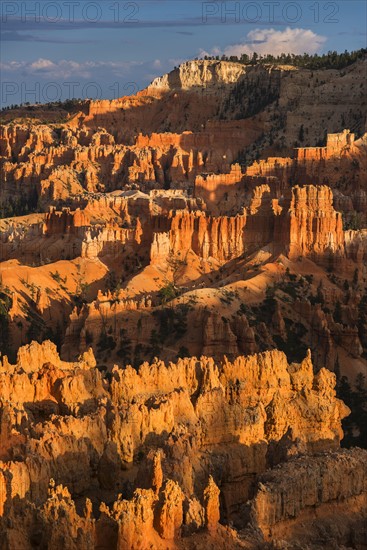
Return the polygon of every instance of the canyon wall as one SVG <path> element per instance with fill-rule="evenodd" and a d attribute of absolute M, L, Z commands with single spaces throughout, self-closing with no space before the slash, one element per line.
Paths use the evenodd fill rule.
<path fill-rule="evenodd" d="M 340 544 L 356 548 L 363 548 L 367 536 L 366 521 L 366 513 L 360 511 L 366 508 L 366 481 L 367 477 L 365 456 L 367 452 L 357 448 L 352 450 L 321 454 L 314 457 L 300 458 L 288 462 L 261 476 L 255 496 L 251 504 L 253 522 L 264 534 L 267 541 L 280 545 L 286 539 L 294 543 L 311 545 L 312 548 L 321 548 L 331 544 L 336 535 Z M 338 517 L 338 525 L 333 521 Z"/>

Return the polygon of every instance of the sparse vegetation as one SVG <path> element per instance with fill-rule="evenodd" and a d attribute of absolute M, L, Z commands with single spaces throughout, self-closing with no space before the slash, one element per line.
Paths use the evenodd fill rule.
<path fill-rule="evenodd" d="M 153 313 L 159 324 L 158 330 L 156 333 L 160 343 L 164 342 L 170 337 L 176 340 L 183 336 L 187 330 L 187 317 L 190 307 L 186 304 L 180 304 L 173 308 L 156 309 Z"/>
<path fill-rule="evenodd" d="M 12 306 L 12 299 L 10 293 L 10 289 L 3 286 L 2 281 L 0 281 L 0 355 L 11 355 L 10 325 L 10 321 L 9 312 Z"/>
<path fill-rule="evenodd" d="M 114 350 L 116 346 L 116 342 L 111 334 L 108 334 L 104 328 L 101 333 L 100 336 L 99 340 L 97 344 L 97 348 L 100 353 L 104 352 L 109 350 L 110 351 Z"/>
<path fill-rule="evenodd" d="M 280 336 L 274 335 L 273 337 L 278 349 L 285 353 L 289 362 L 301 362 L 305 358 L 307 351 L 307 345 L 302 340 L 308 331 L 302 323 L 297 323 L 285 317 L 285 321 L 287 337 L 285 341 Z"/>
<path fill-rule="evenodd" d="M 63 283 L 65 284 L 67 280 L 67 276 L 64 278 L 63 279 L 58 271 L 54 271 L 56 272 L 50 272 L 51 277 L 59 284 Z"/>
<path fill-rule="evenodd" d="M 166 303 L 171 301 L 179 295 L 179 290 L 173 283 L 169 282 L 163 287 L 159 290 L 158 295 L 162 305 L 166 304 Z"/>
<path fill-rule="evenodd" d="M 119 347 L 117 351 L 117 355 L 122 361 L 125 366 L 131 362 L 132 352 L 132 345 L 131 341 L 128 337 L 127 333 L 127 329 L 121 328 L 120 331 L 120 338 Z"/>
<path fill-rule="evenodd" d="M 346 49 L 342 54 L 335 51 L 330 51 L 321 55 L 317 54 L 311 55 L 306 53 L 302 55 L 290 54 L 283 53 L 277 56 L 270 54 L 263 56 L 254 52 L 251 58 L 248 54 L 243 54 L 239 57 L 234 55 L 230 56 L 222 55 L 221 57 L 217 56 L 205 56 L 204 59 L 218 60 L 236 62 L 246 65 L 271 64 L 280 65 L 292 65 L 298 67 L 315 70 L 320 69 L 338 69 L 340 70 L 365 57 L 367 53 L 367 48 L 361 49 L 349 52 Z"/>
<path fill-rule="evenodd" d="M 341 443 L 343 447 L 349 448 L 357 446 L 367 448 L 367 389 L 365 376 L 361 372 L 357 376 L 354 384 L 350 383 L 347 377 L 343 376 L 337 380 L 337 396 L 342 399 L 351 410 L 351 414 L 345 418 L 342 422 L 344 437 Z M 336 373 L 339 371 L 336 368 Z"/>

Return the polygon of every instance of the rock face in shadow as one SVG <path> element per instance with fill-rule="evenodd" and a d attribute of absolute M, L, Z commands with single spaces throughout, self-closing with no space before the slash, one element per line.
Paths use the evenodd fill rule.
<path fill-rule="evenodd" d="M 74 363 L 61 361 L 53 344 L 47 342 L 20 348 L 16 365 L 11 365 L 4 359 L 1 368 L 1 524 L 9 547 L 17 543 L 28 549 L 42 526 L 43 536 L 67 548 L 100 547 L 142 549 L 163 547 L 163 541 L 174 541 L 186 549 L 185 533 L 211 540 L 227 540 L 228 548 L 238 548 L 237 533 L 225 529 L 219 522 L 234 521 L 237 527 L 256 526 L 267 540 L 272 529 L 281 529 L 282 522 L 292 517 L 295 523 L 304 506 L 320 506 L 343 497 L 361 499 L 365 489 L 356 478 L 363 451 L 337 451 L 342 434 L 341 421 L 350 411 L 335 395 L 335 375 L 324 369 L 314 376 L 310 354 L 299 364 L 288 364 L 284 354 L 276 351 L 216 363 L 210 358 L 189 358 L 167 365 L 160 361 L 151 365 L 143 364 L 139 369 L 115 367 L 109 381 L 99 372 L 91 351 Z M 305 456 L 295 462 L 295 472 L 282 480 L 283 496 L 290 504 L 277 506 L 277 469 L 269 476 L 269 493 L 256 489 L 257 479 L 266 469 L 300 453 Z M 350 471 L 339 485 L 327 492 L 327 480 L 322 493 L 316 488 L 324 470 L 335 480 L 344 463 Z M 307 500 L 293 483 L 302 484 L 309 468 L 315 481 L 309 486 Z M 328 468 L 312 455 L 321 451 L 326 453 Z M 250 517 L 245 511 L 248 498 L 253 499 Z M 292 461 L 279 467 L 292 471 Z M 10 517 L 13 528 L 4 529 Z M 25 520 L 19 523 L 20 510 Z"/>

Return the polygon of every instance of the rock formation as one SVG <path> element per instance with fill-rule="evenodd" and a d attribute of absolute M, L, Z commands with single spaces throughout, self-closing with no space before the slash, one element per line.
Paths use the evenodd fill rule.
<path fill-rule="evenodd" d="M 185 541 L 184 532 L 198 533 L 203 526 L 215 537 L 223 537 L 222 514 L 244 526 L 247 520 L 240 510 L 254 494 L 252 519 L 265 538 L 290 517 L 297 519 L 305 505 L 320 507 L 334 498 L 365 499 L 366 489 L 357 473 L 365 452 L 326 454 L 331 465 L 335 462 L 340 472 L 313 459 L 300 458 L 294 465 L 302 489 L 309 467 L 317 484 L 321 474 L 313 465 L 312 459 L 335 479 L 345 471 L 342 464 L 347 464 L 350 472 L 337 489 L 333 481 L 333 494 L 316 490 L 303 499 L 299 490 L 283 478 L 284 491 L 296 491 L 298 500 L 289 500 L 294 512 L 282 507 L 274 509 L 278 489 L 256 492 L 257 479 L 268 467 L 294 454 L 336 451 L 342 436 L 340 420 L 350 412 L 335 396 L 335 375 L 324 369 L 314 376 L 310 354 L 301 364 L 289 365 L 284 354 L 275 351 L 216 364 L 211 358 L 189 358 L 167 365 L 159 361 L 151 365 L 143 364 L 139 370 L 114 368 L 110 382 L 99 372 L 91 351 L 74 363 L 61 361 L 53 344 L 46 342 L 41 345 L 34 343 L 19 350 L 16 366 L 4 359 L 1 368 L 1 427 L 2 439 L 0 472 L 3 479 L 1 497 L 1 528 L 11 518 L 12 528 L 4 533 L 9 545 L 17 541 L 25 547 L 38 537 L 46 537 L 59 545 L 63 539 L 67 548 L 94 546 L 105 537 L 104 548 L 161 548 L 164 541 Z M 95 507 L 101 497 L 111 504 L 100 504 L 101 515 L 96 518 Z M 81 516 L 74 503 L 84 501 L 85 513 Z M 235 536 L 227 533 L 229 547 L 236 547 Z M 153 440 L 160 453 L 146 453 Z M 131 496 L 116 498 L 116 490 Z M 282 469 L 293 471 L 292 461 Z"/>
<path fill-rule="evenodd" d="M 292 189 L 289 206 L 283 210 L 279 225 L 279 239 L 285 243 L 290 257 L 313 255 L 322 257 L 331 254 L 336 258 L 343 255 L 344 241 L 343 225 L 341 214 L 335 211 L 332 205 L 333 198 L 331 189 L 324 186 L 320 187 L 308 186 L 301 188 L 297 186 Z M 284 231 L 284 222 L 287 227 Z"/>
<path fill-rule="evenodd" d="M 365 452 L 359 448 L 352 451 L 340 451 L 335 453 L 321 454 L 311 458 L 298 458 L 280 466 L 260 477 L 255 496 L 251 504 L 253 522 L 264 534 L 266 539 L 276 545 L 287 545 L 288 540 L 294 544 L 309 544 L 313 548 L 320 548 L 331 545 L 337 531 L 339 544 L 356 548 L 362 548 L 366 537 L 366 514 L 355 512 L 366 508 L 366 472 Z M 339 520 L 337 528 L 334 522 L 335 515 Z M 345 513 L 341 510 L 346 506 Z"/>

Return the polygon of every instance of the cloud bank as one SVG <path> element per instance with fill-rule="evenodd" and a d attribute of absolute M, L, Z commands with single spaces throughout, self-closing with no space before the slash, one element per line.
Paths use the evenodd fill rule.
<path fill-rule="evenodd" d="M 223 49 L 217 47 L 213 47 L 210 53 L 203 50 L 200 51 L 200 56 L 211 55 L 241 56 L 243 54 L 251 55 L 255 52 L 261 55 L 271 54 L 278 55 L 285 53 L 303 54 L 304 53 L 313 54 L 319 51 L 326 41 L 327 37 L 314 33 L 311 29 L 292 28 L 288 27 L 283 30 L 277 30 L 273 28 L 267 29 L 262 29 L 258 28 L 250 31 L 241 43 L 230 45 Z"/>

